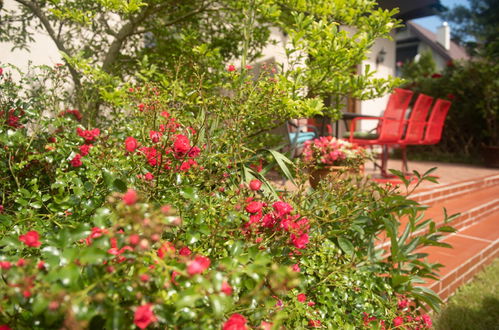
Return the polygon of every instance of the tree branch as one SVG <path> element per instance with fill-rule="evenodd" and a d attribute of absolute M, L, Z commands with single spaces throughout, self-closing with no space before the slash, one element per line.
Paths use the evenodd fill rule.
<path fill-rule="evenodd" d="M 52 40 L 53 40 L 59 50 L 60 51 L 65 53 L 71 55 L 58 36 L 54 30 L 49 20 L 40 7 L 37 6 L 34 2 L 26 0 L 14 0 L 24 6 L 28 8 L 40 21 Z M 81 85 L 80 77 L 77 71 L 64 59 L 68 67 L 74 83 L 77 90 L 80 89 Z"/>
<path fill-rule="evenodd" d="M 102 70 L 109 73 L 112 65 L 115 61 L 119 54 L 120 50 L 127 38 L 133 35 L 144 33 L 149 31 L 145 29 L 137 30 L 142 21 L 152 15 L 157 14 L 168 8 L 168 4 L 166 3 L 156 7 L 148 7 L 139 15 L 133 18 L 122 27 L 111 44 L 103 62 Z M 207 9 L 210 6 L 203 4 L 202 6 L 177 18 L 162 25 L 163 26 L 170 26 L 178 23 L 188 18 L 196 15 Z"/>

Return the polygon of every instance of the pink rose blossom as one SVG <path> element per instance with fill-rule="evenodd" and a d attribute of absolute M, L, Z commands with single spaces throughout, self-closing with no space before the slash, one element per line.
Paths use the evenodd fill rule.
<path fill-rule="evenodd" d="M 222 330 L 244 330 L 248 329 L 246 325 L 247 321 L 245 317 L 240 314 L 235 313 L 224 323 Z"/>
<path fill-rule="evenodd" d="M 154 322 L 157 320 L 152 310 L 152 304 L 146 304 L 137 308 L 134 315 L 134 324 L 141 329 L 143 329 L 147 328 L 149 324 Z"/>
<path fill-rule="evenodd" d="M 25 244 L 30 247 L 38 247 L 42 244 L 41 243 L 39 240 L 40 236 L 38 232 L 36 231 L 30 231 L 23 235 L 21 235 L 19 236 L 19 240 Z"/>
<path fill-rule="evenodd" d="M 202 256 L 196 256 L 195 259 L 188 263 L 187 270 L 188 274 L 191 275 L 200 274 L 204 272 L 210 265 L 211 262 L 209 258 Z"/>
<path fill-rule="evenodd" d="M 138 196 L 136 191 L 132 189 L 128 189 L 128 191 L 124 194 L 122 199 L 125 204 L 127 205 L 131 205 L 135 204 L 138 200 Z"/>

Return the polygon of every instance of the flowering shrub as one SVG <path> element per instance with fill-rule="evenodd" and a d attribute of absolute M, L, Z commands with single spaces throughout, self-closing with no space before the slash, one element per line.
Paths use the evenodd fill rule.
<path fill-rule="evenodd" d="M 3 176 L 0 215 L 0 293 L 0 324 L 13 328 L 126 328 L 133 324 L 139 328 L 198 328 L 201 323 L 205 329 L 293 328 L 360 328 L 365 326 L 365 314 L 372 328 L 395 327 L 402 320 L 410 325 L 429 324 L 415 311 L 424 304 L 437 308 L 439 301 L 431 292 L 417 286 L 421 279 L 434 276 L 438 266 L 419 261 L 415 248 L 437 243 L 441 233 L 417 215 L 423 208 L 392 190 L 346 180 L 340 189 L 324 186 L 312 191 L 305 189 L 299 168 L 294 192 L 277 193 L 271 182 L 249 167 L 262 157 L 249 138 L 259 129 L 253 120 L 267 120 L 280 111 L 288 111 L 276 91 L 276 83 L 263 76 L 263 81 L 254 81 L 235 70 L 226 72 L 238 96 L 206 95 L 204 100 L 194 97 L 199 91 L 178 93 L 174 83 L 161 85 L 148 83 L 127 86 L 124 114 L 90 127 L 74 113 L 54 109 L 52 116 L 45 116 L 33 105 L 44 100 L 10 92 L 1 105 L 19 104 L 17 125 L 0 124 L 0 172 Z M 376 244 L 377 236 L 383 231 L 398 243 L 391 246 L 389 258 Z M 275 151 L 270 151 L 284 173 L 292 174 L 291 162 Z M 270 105 L 273 110 L 239 117 L 251 109 L 246 103 L 259 106 Z M 401 217 L 409 218 L 412 224 L 402 238 L 398 236 Z M 248 90 L 270 88 L 265 98 Z M 401 294 L 412 302 L 403 308 L 398 304 Z M 13 82 L 1 88 L 19 88 Z M 414 230 L 429 227 L 423 235 Z"/>
<path fill-rule="evenodd" d="M 347 166 L 357 168 L 363 165 L 368 158 L 368 152 L 363 148 L 347 141 L 330 136 L 325 136 L 313 140 L 309 140 L 304 143 L 303 156 L 304 162 L 310 166 L 320 168 L 330 166 Z"/>

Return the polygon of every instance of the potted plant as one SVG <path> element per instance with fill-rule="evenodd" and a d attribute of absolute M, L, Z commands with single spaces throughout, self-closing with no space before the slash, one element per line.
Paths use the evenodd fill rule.
<path fill-rule="evenodd" d="M 342 139 L 338 139 L 331 136 L 326 136 L 304 142 L 304 148 L 302 156 L 304 162 L 310 170 L 310 175 L 309 180 L 312 187 L 316 188 L 320 180 L 325 177 L 334 172 L 340 175 L 346 173 L 358 173 L 362 171 L 364 162 L 369 158 L 368 152 L 363 148 L 357 145 Z"/>

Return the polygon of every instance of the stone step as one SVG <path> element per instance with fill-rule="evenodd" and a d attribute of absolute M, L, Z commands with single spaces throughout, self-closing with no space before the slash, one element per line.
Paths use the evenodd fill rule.
<path fill-rule="evenodd" d="M 478 190 L 485 188 L 499 185 L 499 175 L 496 174 L 473 179 L 466 180 L 437 187 L 417 190 L 410 198 L 422 204 L 426 204 L 427 205 L 453 198 Z"/>
<path fill-rule="evenodd" d="M 423 248 L 417 252 L 428 253 L 427 261 L 434 263 L 440 263 L 444 265 L 439 271 L 440 281 L 429 281 L 426 285 L 433 290 L 444 300 L 454 293 L 458 287 L 470 281 L 476 273 L 480 271 L 484 266 L 491 263 L 495 258 L 499 257 L 499 209 L 485 217 L 478 222 L 444 238 L 443 242 L 448 243 L 452 245 L 452 249 L 432 246 Z"/>
<path fill-rule="evenodd" d="M 499 211 L 499 184 L 494 186 L 489 185 L 490 180 L 483 180 L 483 185 L 482 189 L 476 188 L 469 190 L 465 193 L 456 195 L 451 198 L 445 199 L 441 199 L 437 202 L 433 202 L 424 213 L 424 219 L 433 219 L 438 227 L 449 225 L 457 229 L 464 229 L 480 221 L 485 217 L 492 213 Z M 390 247 L 390 241 L 384 233 L 378 236 L 379 242 L 376 244 L 381 247 Z M 407 217 L 399 219 L 401 225 L 399 228 L 399 236 L 403 231 L 408 221 Z M 444 208 L 448 215 L 460 214 L 449 223 L 445 223 Z M 413 236 L 424 233 L 420 231 L 413 234 Z"/>

